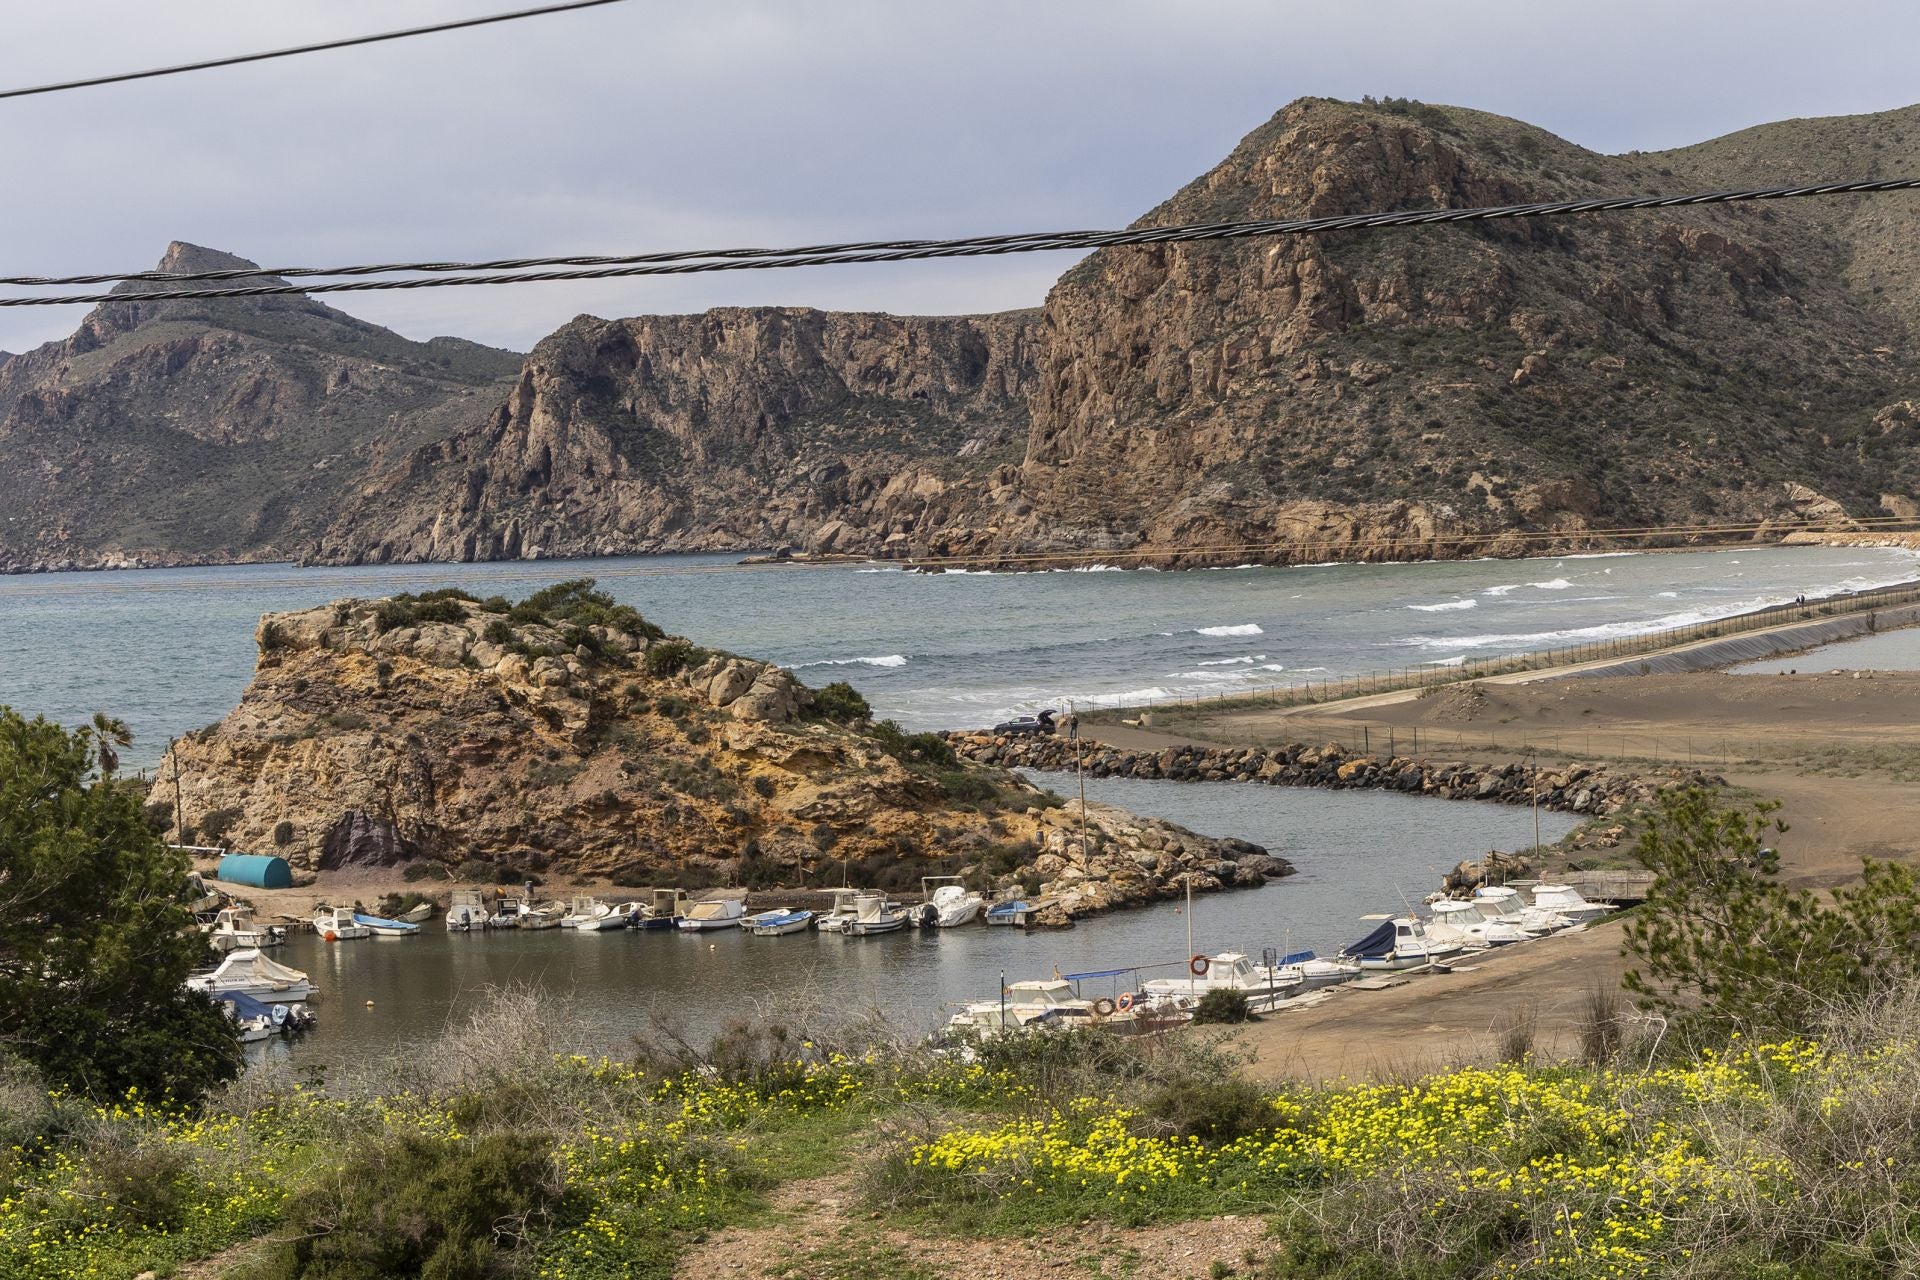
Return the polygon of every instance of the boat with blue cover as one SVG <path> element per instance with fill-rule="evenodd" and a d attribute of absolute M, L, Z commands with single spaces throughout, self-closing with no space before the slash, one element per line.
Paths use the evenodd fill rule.
<path fill-rule="evenodd" d="M 1032 907 L 1024 900 L 1014 900 L 994 904 L 986 909 L 985 922 L 989 925 L 1024 927 L 1028 922 Z"/>
<path fill-rule="evenodd" d="M 770 910 L 746 917 L 742 925 L 749 933 L 758 936 L 777 936 L 805 931 L 815 918 L 812 910 Z"/>
<path fill-rule="evenodd" d="M 374 936 L 383 937 L 404 937 L 419 934 L 420 928 L 419 924 L 393 919 L 383 918 L 355 911 L 353 918 L 355 922 L 371 931 Z"/>

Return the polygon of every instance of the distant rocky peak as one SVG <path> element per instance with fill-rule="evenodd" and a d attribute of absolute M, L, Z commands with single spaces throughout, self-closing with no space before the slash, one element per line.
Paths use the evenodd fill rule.
<path fill-rule="evenodd" d="M 232 254 L 182 241 L 172 241 L 153 270 L 168 273 L 192 273 L 222 271 L 259 271 L 259 264 Z M 124 281 L 113 289 L 114 293 L 145 293 L 181 287 L 176 281 Z M 227 282 L 233 284 L 249 284 L 284 285 L 288 281 L 278 276 L 262 274 L 258 276 Z M 208 282 L 207 287 L 217 287 L 220 282 Z"/>

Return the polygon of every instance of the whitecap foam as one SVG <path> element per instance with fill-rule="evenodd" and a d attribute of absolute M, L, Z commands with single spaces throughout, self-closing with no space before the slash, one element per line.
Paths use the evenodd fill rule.
<path fill-rule="evenodd" d="M 1403 607 L 1413 610 L 1425 612 L 1438 612 L 1464 610 L 1475 608 L 1478 602 L 1472 599 L 1461 599 L 1453 601 L 1431 604 L 1411 604 Z"/>
<path fill-rule="evenodd" d="M 1499 585 L 1484 589 L 1482 594 L 1491 597 L 1504 597 L 1524 584 L 1515 583 Z"/>
<path fill-rule="evenodd" d="M 1225 666 L 1256 663 L 1264 660 L 1267 655 L 1248 655 L 1232 658 L 1199 662 L 1197 666 L 1206 667 Z"/>
<path fill-rule="evenodd" d="M 1534 588 L 1544 590 L 1564 590 L 1570 587 L 1570 582 L 1564 578 L 1556 578 L 1551 580 L 1527 583 L 1526 585 Z"/>
<path fill-rule="evenodd" d="M 1663 591 L 1656 594 L 1660 598 L 1670 598 L 1668 599 L 1678 598 L 1679 593 L 1675 591 Z"/>
<path fill-rule="evenodd" d="M 1249 623 L 1236 625 L 1196 628 L 1193 633 L 1210 637 L 1247 636 L 1264 634 L 1263 628 L 1258 624 Z"/>
<path fill-rule="evenodd" d="M 866 656 L 850 658 L 818 660 L 810 662 L 794 664 L 792 668 L 796 670 L 809 667 L 822 666 L 861 665 L 883 668 L 897 668 L 907 664 L 908 658 L 904 655 L 893 654 L 877 656 Z"/>

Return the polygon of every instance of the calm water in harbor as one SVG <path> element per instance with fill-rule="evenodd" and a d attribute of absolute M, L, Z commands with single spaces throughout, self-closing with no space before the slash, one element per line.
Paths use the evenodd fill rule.
<path fill-rule="evenodd" d="M 1889 632 L 1836 642 L 1805 653 L 1747 663 L 1730 669 L 1736 674 L 1821 673 L 1836 670 L 1920 671 L 1920 627 L 1910 627 Z"/>
<path fill-rule="evenodd" d="M 702 1036 L 732 1017 L 809 1007 L 883 1007 L 904 1024 L 931 1028 L 945 1018 L 947 1001 L 993 998 L 1003 971 L 1008 980 L 1184 960 L 1189 917 L 1172 903 L 1087 920 L 1067 931 L 1032 931 L 977 927 L 852 939 L 812 932 L 776 938 L 752 938 L 737 930 L 685 935 L 656 932 L 447 934 L 437 920 L 412 939 L 327 944 L 311 934 L 298 936 L 274 955 L 308 972 L 323 990 L 318 1028 L 298 1046 L 264 1046 L 298 1063 L 363 1061 L 434 1036 L 505 984 L 533 983 L 565 1004 L 584 1035 L 615 1051 L 658 1009 Z M 1371 927 L 1357 918 L 1368 911 L 1400 911 L 1432 890 L 1452 863 L 1492 847 L 1525 848 L 1534 836 L 1530 809 L 1380 793 L 1337 792 L 1241 784 L 1089 779 L 1088 798 L 1161 815 L 1207 834 L 1244 836 L 1293 861 L 1300 873 L 1258 889 L 1211 894 L 1195 900 L 1193 944 L 1201 952 L 1290 946 L 1333 952 Z M 1552 842 L 1575 825 L 1566 814 L 1541 813 L 1542 838 Z M 1112 990 L 1112 980 L 1094 980 L 1083 988 L 1090 996 Z M 1064 792 L 1071 777 L 1036 775 Z"/>
<path fill-rule="evenodd" d="M 1723 616 L 1767 603 L 1911 579 L 1920 561 L 1903 550 L 1811 547 L 1493 561 L 1166 572 L 1129 571 L 927 575 L 857 567 L 734 571 L 731 557 L 659 557 L 560 562 L 299 569 L 271 566 L 0 577 L 0 702 L 76 724 L 102 709 L 125 718 L 137 734 L 128 766 L 153 764 L 169 736 L 218 720 L 239 698 L 254 664 L 253 630 L 260 613 L 314 606 L 335 598 L 451 586 L 516 596 L 566 576 L 590 576 L 661 624 L 700 642 L 792 665 L 812 684 L 847 678 L 885 715 L 914 728 L 976 726 L 1042 703 L 1124 701 L 1213 693 L 1594 640 Z"/>

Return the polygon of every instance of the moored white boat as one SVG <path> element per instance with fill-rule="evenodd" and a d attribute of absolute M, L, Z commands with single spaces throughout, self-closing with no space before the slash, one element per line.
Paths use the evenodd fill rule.
<path fill-rule="evenodd" d="M 314 931 L 328 942 L 363 939 L 372 936 L 372 929 L 356 920 L 357 913 L 350 907 L 319 908 L 311 921 Z"/>
<path fill-rule="evenodd" d="M 1422 921 L 1413 917 L 1398 917 L 1383 921 L 1373 932 L 1344 950 L 1341 954 L 1364 970 L 1395 970 L 1417 968 L 1458 957 L 1465 948 L 1458 941 L 1429 938 Z"/>
<path fill-rule="evenodd" d="M 1485 920 L 1503 922 L 1531 936 L 1540 936 L 1568 928 L 1574 922 L 1555 912 L 1525 905 L 1516 890 L 1507 886 L 1495 885 L 1476 888 L 1470 901 Z"/>
<path fill-rule="evenodd" d="M 244 948 L 263 948 L 281 945 L 286 941 L 286 931 L 284 927 L 259 925 L 248 908 L 236 906 L 220 909 L 212 923 L 206 927 L 209 944 L 217 950 L 224 952 Z"/>
<path fill-rule="evenodd" d="M 894 931 L 904 927 L 908 920 L 906 913 L 888 901 L 884 893 L 861 893 L 853 900 L 854 915 L 844 923 L 841 931 L 848 936 L 870 936 Z"/>
<path fill-rule="evenodd" d="M 1487 919 L 1471 902 L 1442 898 L 1427 904 L 1432 917 L 1426 926 L 1428 934 L 1435 939 L 1459 941 L 1467 949 L 1481 949 L 1526 941 L 1531 935 L 1503 919 Z"/>
<path fill-rule="evenodd" d="M 814 922 L 818 931 L 834 933 L 844 932 L 846 924 L 857 914 L 855 904 L 863 891 L 844 887 L 832 890 L 832 904 L 828 910 L 817 915 Z"/>
<path fill-rule="evenodd" d="M 743 926 L 750 934 L 757 936 L 778 936 L 800 932 L 808 929 L 815 917 L 811 910 L 771 910 L 744 917 Z"/>
<path fill-rule="evenodd" d="M 445 917 L 445 925 L 448 931 L 465 932 L 483 929 L 490 914 L 479 891 L 470 889 L 455 889 L 452 893 L 451 902 Z"/>
<path fill-rule="evenodd" d="M 578 896 L 573 899 L 567 915 L 562 920 L 562 926 L 584 932 L 610 931 L 627 928 L 627 917 L 618 914 L 609 906 L 590 896 Z"/>
<path fill-rule="evenodd" d="M 1169 998 L 1184 1002 L 1196 1002 L 1210 992 L 1218 990 L 1238 990 L 1246 996 L 1249 1008 L 1256 1012 L 1269 1010 L 1303 986 L 1304 977 L 1283 968 L 1265 969 L 1258 967 L 1243 953 L 1223 952 L 1212 957 L 1196 956 L 1189 963 L 1189 977 L 1151 979 L 1141 984 L 1141 992 L 1149 998 Z"/>
<path fill-rule="evenodd" d="M 1619 904 L 1613 902 L 1589 900 L 1574 887 L 1563 884 L 1540 883 L 1534 886 L 1531 894 L 1533 907 L 1563 916 L 1575 923 L 1587 923 L 1620 910 Z"/>
<path fill-rule="evenodd" d="M 978 894 L 967 890 L 956 877 L 923 877 L 923 890 L 938 881 L 947 881 L 925 894 L 925 901 L 910 912 L 913 921 L 922 927 L 958 927 L 973 922 L 985 907 L 984 899 Z"/>
<path fill-rule="evenodd" d="M 745 915 L 743 898 L 735 896 L 726 897 L 716 896 L 700 900 L 693 905 L 678 922 L 678 929 L 691 932 L 735 928 L 740 926 Z"/>
<path fill-rule="evenodd" d="M 213 971 L 187 978 L 187 989 L 204 992 L 216 998 L 235 992 L 250 995 L 264 1002 L 297 1003 L 306 1000 L 312 994 L 313 988 L 305 972 L 277 963 L 255 948 L 231 951 Z"/>
<path fill-rule="evenodd" d="M 433 910 L 433 903 L 423 901 L 398 917 L 402 921 L 410 923 L 421 923 L 431 918 Z"/>
<path fill-rule="evenodd" d="M 516 927 L 523 930 L 535 930 L 556 928 L 561 927 L 566 913 L 565 905 L 553 903 L 538 907 L 524 901 L 520 906 L 520 912 Z"/>
<path fill-rule="evenodd" d="M 1278 969 L 1297 975 L 1300 979 L 1299 990 L 1303 992 L 1327 988 L 1359 977 L 1361 971 L 1358 965 L 1350 961 L 1319 958 L 1313 950 L 1291 952 L 1280 958 Z"/>

